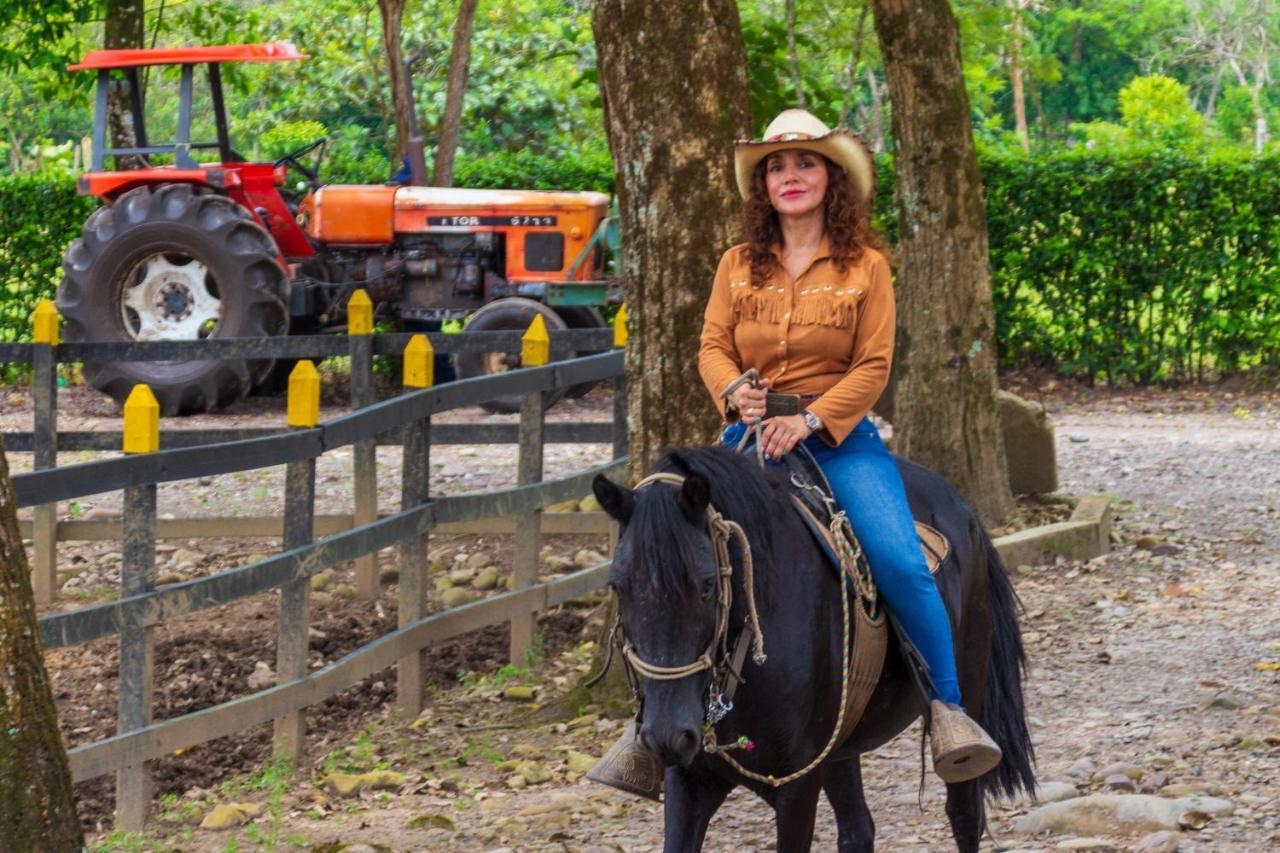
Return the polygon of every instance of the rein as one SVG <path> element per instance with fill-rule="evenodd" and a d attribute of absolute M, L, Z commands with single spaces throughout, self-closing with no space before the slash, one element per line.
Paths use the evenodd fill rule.
<path fill-rule="evenodd" d="M 754 750 L 755 744 L 744 736 L 724 746 L 717 742 L 714 726 L 733 708 L 732 694 L 741 678 L 748 632 L 752 639 L 754 663 L 765 664 L 764 640 L 754 597 L 754 573 L 750 543 L 741 525 L 722 516 L 711 504 L 707 506 L 707 526 L 716 552 L 717 566 L 717 611 L 715 632 L 706 650 L 693 662 L 680 666 L 665 667 L 651 664 L 640 658 L 621 626 L 621 613 L 616 618 L 609 638 L 609 653 L 601 672 L 588 682 L 588 687 L 603 677 L 612 660 L 612 652 L 618 637 L 622 638 L 621 649 L 633 695 L 639 695 L 636 674 L 652 680 L 678 680 L 710 669 L 711 679 L 703 736 L 703 751 L 720 757 L 741 775 L 776 788 L 805 776 L 822 763 L 839 742 L 845 716 L 848 696 L 852 641 L 849 596 L 849 574 L 840 571 L 843 633 L 840 708 L 831 736 L 825 746 L 815 758 L 801 769 L 781 777 L 750 771 L 727 753 L 734 749 Z M 732 654 L 728 647 L 728 624 L 732 603 L 732 566 L 728 547 L 730 536 L 738 541 L 743 558 L 743 579 L 748 615 L 742 632 Z M 855 564 L 865 558 L 856 537 L 844 534 L 849 522 L 842 511 L 831 521 L 842 563 Z M 686 478 L 661 471 L 645 477 L 634 489 L 658 483 L 682 486 Z"/>

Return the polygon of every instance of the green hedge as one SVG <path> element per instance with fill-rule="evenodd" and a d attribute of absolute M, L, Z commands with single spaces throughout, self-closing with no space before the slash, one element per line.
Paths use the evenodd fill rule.
<path fill-rule="evenodd" d="M 1280 156 L 1215 155 L 1198 158 L 1166 152 L 1112 154 L 1060 153 L 1037 156 L 984 156 L 982 166 L 987 189 L 993 281 L 1001 359 L 1008 366 L 1034 364 L 1113 382 L 1183 380 L 1280 363 L 1280 269 Z M 75 196 L 72 180 L 37 176 L 0 177 L 0 260 L 4 289 L 0 299 L 0 341 L 29 340 L 31 311 L 38 297 L 51 296 L 59 278 L 60 258 L 96 202 Z M 598 150 L 555 160 L 524 152 L 462 160 L 455 179 L 460 186 L 612 191 L 613 172 L 607 153 Z M 891 160 L 882 163 L 876 218 L 889 237 L 894 234 Z"/>
<path fill-rule="evenodd" d="M 1201 379 L 1208 373 L 1226 374 L 1258 366 L 1280 367 L 1280 156 L 1214 155 L 1195 157 L 1165 151 L 1103 156 L 1081 152 L 1033 157 L 988 158 L 982 163 L 988 201 L 991 260 L 1001 354 L 1006 364 L 1039 363 L 1070 373 L 1122 382 Z"/>
<path fill-rule="evenodd" d="M 0 342 L 30 341 L 32 312 L 38 299 L 52 296 L 61 277 L 61 259 L 66 246 L 79 234 L 84 221 L 96 205 L 95 199 L 76 196 L 74 178 L 37 175 L 0 176 L 0 329 Z"/>

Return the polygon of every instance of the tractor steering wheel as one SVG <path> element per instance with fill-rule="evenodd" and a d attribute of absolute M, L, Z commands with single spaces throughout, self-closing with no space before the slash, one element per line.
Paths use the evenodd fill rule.
<path fill-rule="evenodd" d="M 323 148 L 327 143 L 327 137 L 322 137 L 284 155 L 275 161 L 273 165 L 277 167 L 284 165 L 294 169 L 306 178 L 313 189 L 317 189 L 320 185 L 319 176 L 319 165 L 323 155 Z M 314 166 L 308 167 L 299 159 L 311 152 L 320 150 L 314 159 Z"/>

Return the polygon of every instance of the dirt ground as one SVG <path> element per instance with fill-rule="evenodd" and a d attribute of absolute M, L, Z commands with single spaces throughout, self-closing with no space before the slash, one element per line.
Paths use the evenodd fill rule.
<path fill-rule="evenodd" d="M 1194 783 L 1234 804 L 1235 812 L 1180 835 L 1181 850 L 1269 850 L 1280 846 L 1280 565 L 1280 394 L 1232 385 L 1164 391 L 1102 391 L 1025 375 L 1007 383 L 1050 407 L 1056 427 L 1063 494 L 1111 494 L 1117 501 L 1115 553 L 1093 562 L 1010 568 L 1027 611 L 1022 624 L 1033 668 L 1026 689 L 1041 781 L 1071 781 L 1084 791 L 1102 790 L 1093 772 L 1119 761 L 1138 767 L 1148 788 Z M 500 627 L 433 653 L 429 708 L 413 723 L 392 717 L 386 698 L 394 691 L 391 673 L 382 673 L 311 712 L 316 771 L 291 780 L 263 766 L 269 734 L 252 731 L 162 762 L 157 819 L 143 839 L 106 835 L 110 785 L 103 779 L 80 786 L 81 810 L 99 848 L 221 851 L 230 849 L 399 850 L 660 850 L 661 808 L 593 786 L 578 777 L 583 756 L 600 756 L 622 725 L 585 709 L 577 719 L 555 720 L 539 709 L 587 670 L 595 628 L 591 609 L 564 609 L 543 624 L 544 654 L 529 671 L 502 667 L 504 642 Z M 262 596 L 164 630 L 157 651 L 157 716 L 180 714 L 245 692 L 256 661 L 274 661 L 274 600 Z M 913 729 L 864 761 L 864 776 L 881 850 L 949 850 L 941 784 L 928 775 L 921 809 L 917 805 L 919 732 Z M 115 705 L 109 643 L 50 653 L 68 741 L 87 742 L 109 731 Z M 278 512 L 280 473 L 268 470 L 243 481 L 233 476 L 162 492 L 161 512 Z M 312 660 L 330 660 L 394 624 L 393 592 L 378 606 L 334 598 L 318 607 Z M 491 489 L 514 482 L 512 448 L 458 448 L 432 470 L 441 492 Z M 706 849 L 773 850 L 772 814 L 750 795 L 735 794 L 712 823 Z M 176 544 L 165 565 L 185 577 L 245 561 L 271 542 L 207 541 Z M 104 545 L 67 546 L 59 565 L 78 556 L 87 580 L 65 607 L 96 599 L 114 579 Z M 995 805 L 986 849 L 1055 850 L 1064 839 L 1015 836 L 1010 825 L 1028 804 Z M 342 797 L 328 789 L 326 772 L 402 771 L 393 789 Z M 214 833 L 194 826 L 216 803 L 255 802 L 260 814 L 244 827 Z M 548 476 L 602 461 L 607 449 L 559 447 L 548 454 Z M 595 396 L 554 416 L 605 420 L 607 402 Z M 439 542 L 447 552 L 489 550 L 500 564 L 504 542 Z M 823 805 L 814 849 L 834 850 L 834 821 Z M 15 400 L 0 408 L 0 429 L 30 428 Z M 549 544 L 558 555 L 603 545 L 579 537 Z M 347 511 L 341 488 L 321 489 L 325 511 Z M 225 650 L 217 636 L 193 636 L 210 624 L 235 637 Z M 512 686 L 533 688 L 533 703 L 503 698 Z M 350 467 L 336 459 L 323 473 L 339 484 Z M 1132 849 L 1136 839 L 1113 835 L 1103 849 Z M 383 510 L 396 508 L 398 482 L 380 497 Z M 397 467 L 397 450 L 385 448 L 379 463 Z M 243 414 L 249 422 L 268 417 L 269 408 Z M 85 661 L 107 660 L 95 671 Z"/>

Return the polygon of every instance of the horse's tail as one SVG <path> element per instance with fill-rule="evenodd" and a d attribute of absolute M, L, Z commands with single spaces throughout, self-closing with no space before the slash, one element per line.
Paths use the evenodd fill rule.
<path fill-rule="evenodd" d="M 1026 658 L 1017 618 L 1021 605 L 997 551 L 988 534 L 984 530 L 982 536 L 987 552 L 989 599 L 992 624 L 992 641 L 989 670 L 982 710 L 982 724 L 1004 753 L 997 766 L 982 778 L 986 790 L 1011 798 L 1021 791 L 1031 795 L 1035 789 L 1034 750 L 1027 724 L 1022 682 L 1026 666 Z"/>

